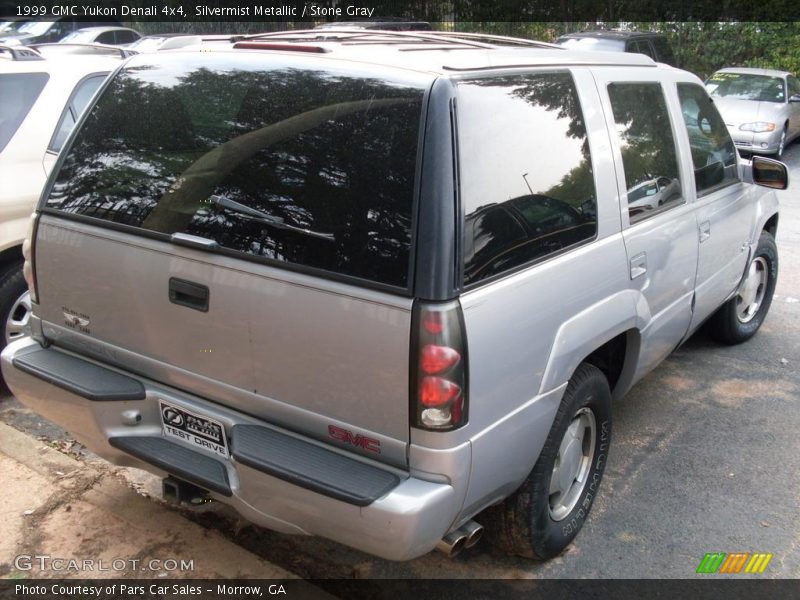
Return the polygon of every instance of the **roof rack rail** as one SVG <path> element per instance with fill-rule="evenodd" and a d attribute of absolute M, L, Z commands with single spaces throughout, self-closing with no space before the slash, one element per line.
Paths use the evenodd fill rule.
<path fill-rule="evenodd" d="M 50 54 L 57 55 L 93 55 L 110 56 L 117 55 L 122 59 L 138 54 L 137 51 L 110 45 L 96 44 L 72 43 L 43 43 L 41 44 L 33 44 L 29 46 L 44 55 Z"/>
<path fill-rule="evenodd" d="M 422 32 L 352 29 L 314 29 L 254 34 L 246 36 L 246 40 L 263 39 L 280 39 L 284 41 L 337 41 L 345 43 L 351 43 L 372 38 L 383 38 L 389 43 L 428 43 L 447 44 L 488 49 L 496 48 L 498 44 L 485 43 L 475 39 L 468 39 L 469 35 L 465 36 L 442 34 L 439 32 Z M 548 44 L 526 40 L 517 40 L 521 45 L 527 42 L 531 45 L 542 46 L 550 46 Z M 501 38 L 501 36 L 484 36 L 497 39 L 516 40 L 518 38 Z M 481 34 L 476 34 L 479 39 Z"/>
<path fill-rule="evenodd" d="M 35 60 L 44 60 L 40 53 L 36 51 L 36 50 L 26 46 L 16 46 L 0 45 L 0 56 L 7 54 L 12 58 L 10 59 L 16 61 Z"/>
<path fill-rule="evenodd" d="M 436 35 L 446 37 L 493 41 L 502 42 L 506 43 L 500 45 L 513 45 L 550 48 L 564 50 L 564 47 L 559 45 L 535 40 L 490 34 L 447 31 L 439 31 Z"/>

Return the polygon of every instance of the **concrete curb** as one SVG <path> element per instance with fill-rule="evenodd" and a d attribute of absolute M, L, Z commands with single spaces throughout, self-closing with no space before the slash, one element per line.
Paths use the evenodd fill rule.
<path fill-rule="evenodd" d="M 4 519 L 0 527 L 0 576 L 27 578 L 221 578 L 298 579 L 295 575 L 241 548 L 214 531 L 207 530 L 166 506 L 145 497 L 132 490 L 113 466 L 99 461 L 86 462 L 77 460 L 5 424 L 0 423 L 0 470 L 7 500 Z M 42 570 L 40 559 L 18 559 L 20 555 L 72 559 L 81 565 L 78 569 L 47 567 Z M 192 569 L 170 569 L 163 566 L 168 559 L 192 561 Z M 310 597 L 331 597 L 309 585 Z M 125 561 L 124 570 L 112 566 L 115 559 Z M 153 568 L 148 561 L 159 560 L 159 569 Z M 93 561 L 87 570 L 83 561 Z M 101 570 L 100 560 L 107 569 Z"/>

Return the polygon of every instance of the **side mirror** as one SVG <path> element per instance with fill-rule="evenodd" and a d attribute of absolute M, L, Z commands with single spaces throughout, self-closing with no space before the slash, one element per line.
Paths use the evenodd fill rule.
<path fill-rule="evenodd" d="M 752 159 L 752 174 L 753 182 L 759 185 L 774 189 L 783 190 L 788 187 L 788 171 L 786 165 L 779 161 L 754 155 Z"/>

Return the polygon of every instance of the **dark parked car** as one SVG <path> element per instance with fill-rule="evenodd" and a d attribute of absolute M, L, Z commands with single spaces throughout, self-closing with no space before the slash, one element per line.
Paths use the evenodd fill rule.
<path fill-rule="evenodd" d="M 667 39 L 664 35 L 652 32 L 600 31 L 585 31 L 587 32 L 571 33 L 560 37 L 556 40 L 557 44 L 576 50 L 616 51 L 623 52 L 640 53 L 652 57 L 655 61 L 675 66 L 677 66 L 673 51 Z"/>

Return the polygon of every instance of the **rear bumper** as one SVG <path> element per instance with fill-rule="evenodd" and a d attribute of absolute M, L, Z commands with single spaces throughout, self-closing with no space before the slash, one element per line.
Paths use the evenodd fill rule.
<path fill-rule="evenodd" d="M 429 552 L 450 529 L 461 507 L 461 499 L 451 484 L 421 480 L 402 471 L 343 452 L 186 393 L 53 349 L 44 350 L 31 338 L 8 345 L 0 360 L 5 381 L 18 399 L 38 413 L 67 429 L 78 441 L 113 464 L 143 468 L 162 476 L 171 475 L 209 489 L 213 498 L 230 505 L 251 522 L 285 533 L 318 535 L 390 560 L 407 560 Z M 233 452 L 229 459 L 163 437 L 159 404 L 160 400 L 222 422 Z M 272 448 L 259 458 L 260 448 Z"/>

